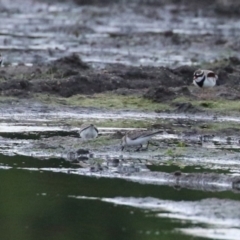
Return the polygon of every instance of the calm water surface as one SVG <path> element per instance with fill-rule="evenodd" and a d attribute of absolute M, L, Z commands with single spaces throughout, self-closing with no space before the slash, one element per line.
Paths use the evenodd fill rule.
<path fill-rule="evenodd" d="M 132 206 L 131 199 L 143 199 L 147 202 L 148 197 L 162 201 L 166 204 L 169 202 L 174 203 L 176 207 L 179 201 L 181 207 L 185 208 L 182 203 L 186 204 L 206 199 L 217 198 L 221 200 L 226 199 L 238 200 L 240 195 L 230 192 L 222 192 L 218 193 L 198 191 L 182 189 L 176 189 L 165 186 L 157 186 L 145 184 L 132 183 L 124 180 L 89 177 L 80 176 L 71 174 L 58 173 L 51 171 L 40 171 L 23 170 L 30 167 L 41 168 L 68 168 L 72 167 L 69 162 L 60 159 L 40 160 L 29 157 L 16 156 L 12 157 L 1 155 L 0 159 L 2 167 L 0 176 L 1 186 L 1 215 L 0 235 L 2 239 L 79 239 L 175 239 L 209 239 L 195 237 L 181 233 L 180 230 L 196 228 L 212 228 L 203 222 L 179 217 L 168 217 L 166 208 L 162 208 L 140 207 Z M 126 200 L 127 204 L 122 205 L 114 201 L 120 197 Z M 176 167 L 168 167 L 164 166 L 165 170 L 176 170 Z M 230 224 L 229 229 L 233 228 Z M 149 202 L 151 205 L 151 198 Z"/>

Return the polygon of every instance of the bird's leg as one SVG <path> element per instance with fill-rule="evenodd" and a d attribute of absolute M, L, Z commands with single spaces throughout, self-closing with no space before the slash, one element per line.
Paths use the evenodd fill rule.
<path fill-rule="evenodd" d="M 200 90 L 199 98 L 202 100 L 204 100 L 204 89 L 202 87 Z"/>
<path fill-rule="evenodd" d="M 208 91 L 206 92 L 207 94 L 207 99 L 210 100 L 213 98 L 214 98 L 214 89 L 210 88 L 206 90 Z"/>
<path fill-rule="evenodd" d="M 206 88 L 202 88 L 201 90 L 200 99 L 203 100 L 207 100 L 211 99 L 212 95 L 212 91 L 211 90 L 213 89 Z"/>
<path fill-rule="evenodd" d="M 142 143 L 139 148 L 138 147 L 136 151 L 140 151 L 141 147 L 142 149 Z"/>
<path fill-rule="evenodd" d="M 122 146 L 121 149 L 121 151 L 123 151 L 125 147 L 126 146 Z"/>
<path fill-rule="evenodd" d="M 146 149 L 148 149 L 149 144 L 149 140 L 147 143 Z"/>

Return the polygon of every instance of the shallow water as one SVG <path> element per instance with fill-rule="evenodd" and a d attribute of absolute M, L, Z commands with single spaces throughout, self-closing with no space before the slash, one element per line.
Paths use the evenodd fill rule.
<path fill-rule="evenodd" d="M 2 197 L 2 216 L 5 220 L 1 227 L 1 237 L 11 239 L 40 239 L 44 238 L 55 239 L 76 239 L 80 236 L 85 239 L 111 239 L 117 235 L 119 239 L 127 238 L 132 239 L 190 239 L 194 236 L 198 239 L 235 239 L 239 231 L 239 196 L 231 191 L 215 192 L 207 192 L 199 190 L 177 189 L 166 186 L 158 186 L 150 184 L 141 184 L 114 178 L 110 180 L 99 177 L 95 178 L 56 171 L 43 171 L 41 167 L 52 169 L 62 167 L 69 168 L 70 164 L 59 159 L 44 161 L 19 156 L 13 157 L 1 156 L 0 160 L 10 166 L 10 169 L 1 169 L 0 179 L 4 184 L 1 189 Z M 37 166 L 34 170 L 29 166 Z M 167 169 L 171 171 L 171 165 Z"/>
<path fill-rule="evenodd" d="M 232 177 L 239 176 L 239 145 L 237 136 L 232 136 L 232 142 L 227 138 L 217 136 L 200 140 L 199 136 L 187 136 L 163 133 L 153 138 L 155 144 L 149 147 L 148 151 L 135 152 L 131 149 L 121 152 L 118 138 L 106 146 L 100 146 L 82 145 L 77 133 L 78 127 L 60 125 L 67 115 L 52 109 L 52 116 L 47 116 L 39 112 L 35 114 L 27 111 L 15 115 L 13 119 L 9 120 L 8 113 L 2 115 L 0 126 L 0 177 L 2 184 L 2 216 L 4 223 L 0 226 L 1 231 L 0 236 L 5 239 L 79 239 L 79 235 L 84 239 L 111 239 L 117 236 L 121 239 L 194 239 L 237 239 L 240 230 L 239 201 L 239 187 L 233 187 Z M 193 178 L 193 182 L 176 180 L 173 175 L 177 171 L 194 174 L 203 173 L 201 179 Z M 101 121 L 99 127 L 100 136 L 95 143 L 118 130 L 123 131 L 128 130 L 123 128 L 101 128 Z M 77 155 L 77 148 L 89 148 L 91 153 Z M 86 115 L 70 115 L 69 118 L 84 120 Z M 189 143 L 184 147 L 177 147 L 179 141 Z M 115 113 L 106 111 L 108 121 Z M 146 121 L 150 121 L 144 114 L 138 113 Z M 127 119 L 131 114 L 119 116 Z M 79 161 L 72 163 L 80 157 L 86 157 Z M 72 109 L 67 109 L 70 114 Z M 81 110 L 73 109 L 77 112 Z"/>
<path fill-rule="evenodd" d="M 1 227 L 1 234 L 2 238 L 11 239 L 42 239 L 47 237 L 49 239 L 79 239 L 79 236 L 84 239 L 111 239 L 116 236 L 120 239 L 126 238 L 133 239 L 156 239 L 160 236 L 164 239 L 175 239 L 177 235 L 181 239 L 192 239 L 176 232 L 172 232 L 173 226 L 177 228 L 187 227 L 191 227 L 191 223 L 186 223 L 177 220 L 173 223 L 171 219 L 158 217 L 156 213 L 127 206 L 118 206 L 99 199 L 93 199 L 97 196 L 100 198 L 113 198 L 116 196 L 150 196 L 154 191 L 162 194 L 154 194 L 163 196 L 172 195 L 171 199 L 181 199 L 179 192 L 167 187 L 162 188 L 128 183 L 117 179 L 107 180 L 76 176 L 69 174 L 35 171 L 28 171 L 12 169 L 8 170 L 1 170 L 1 181 L 5 183 L 2 187 L 2 216 L 5 220 Z M 15 161 L 25 160 L 20 158 Z"/>
<path fill-rule="evenodd" d="M 41 63 L 74 53 L 78 53 L 83 60 L 97 67 L 101 67 L 109 63 L 121 63 L 128 65 L 177 66 L 185 64 L 189 65 L 231 56 L 239 56 L 239 44 L 237 40 L 239 36 L 239 19 L 226 16 L 217 16 L 214 12 L 204 11 L 200 9 L 188 9 L 184 6 L 158 6 L 134 3 L 130 4 L 112 4 L 100 7 L 92 6 L 76 6 L 70 2 L 64 3 L 49 3 L 32 0 L 23 0 L 20 7 L 16 1 L 4 0 L 1 7 L 0 18 L 1 23 L 0 32 L 0 50 L 3 54 L 5 63 L 15 64 L 22 63 L 29 65 L 36 63 Z"/>

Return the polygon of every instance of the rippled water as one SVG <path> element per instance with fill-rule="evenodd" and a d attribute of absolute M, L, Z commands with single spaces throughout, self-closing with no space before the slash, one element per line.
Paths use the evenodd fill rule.
<path fill-rule="evenodd" d="M 128 65 L 177 66 L 185 64 L 194 64 L 230 56 L 239 56 L 239 45 L 238 41 L 240 24 L 239 19 L 224 16 L 220 17 L 213 13 L 199 9 L 192 10 L 180 5 L 156 6 L 141 4 L 124 4 L 120 5 L 114 4 L 99 7 L 93 6 L 77 6 L 69 2 L 65 3 L 42 3 L 32 0 L 21 1 L 21 5 L 13 1 L 3 0 L 0 15 L 1 26 L 0 31 L 0 50 L 3 54 L 5 63 L 15 64 L 20 63 L 30 64 L 49 61 L 73 53 L 78 53 L 83 60 L 90 63 L 94 66 L 102 66 L 107 63 L 123 63 Z"/>
<path fill-rule="evenodd" d="M 94 178 L 55 171 L 43 171 L 41 167 L 50 169 L 69 168 L 69 163 L 59 159 L 44 161 L 40 161 L 36 159 L 18 156 L 12 157 L 0 156 L 1 163 L 12 167 L 10 169 L 2 168 L 0 177 L 2 184 L 1 192 L 2 196 L 1 215 L 4 220 L 1 226 L 1 237 L 7 239 L 40 239 L 44 238 L 53 239 L 76 239 L 80 237 L 84 239 L 111 239 L 115 237 L 122 239 L 194 239 L 215 239 L 237 239 L 239 232 L 239 196 L 231 191 L 219 192 L 206 192 L 198 190 L 176 189 L 166 186 L 159 186 L 148 184 L 140 184 L 114 178 L 110 180 L 102 178 Z M 175 170 L 170 165 L 167 170 Z M 35 165 L 35 169 L 30 168 Z"/>

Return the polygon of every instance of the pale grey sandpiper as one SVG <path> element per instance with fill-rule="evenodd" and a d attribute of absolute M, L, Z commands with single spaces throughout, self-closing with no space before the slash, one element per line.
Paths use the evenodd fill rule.
<path fill-rule="evenodd" d="M 95 139 L 98 135 L 98 129 L 92 124 L 82 124 L 79 131 L 79 134 L 82 139 L 85 140 Z"/>
<path fill-rule="evenodd" d="M 142 145 L 147 143 L 146 149 L 147 149 L 149 144 L 149 140 L 155 135 L 162 133 L 162 129 L 161 131 L 143 130 L 136 130 L 132 131 L 128 131 L 122 139 L 121 142 L 122 152 L 126 146 L 135 146 L 140 145 L 140 147 L 136 150 L 139 151 L 142 147 L 144 146 Z"/>

